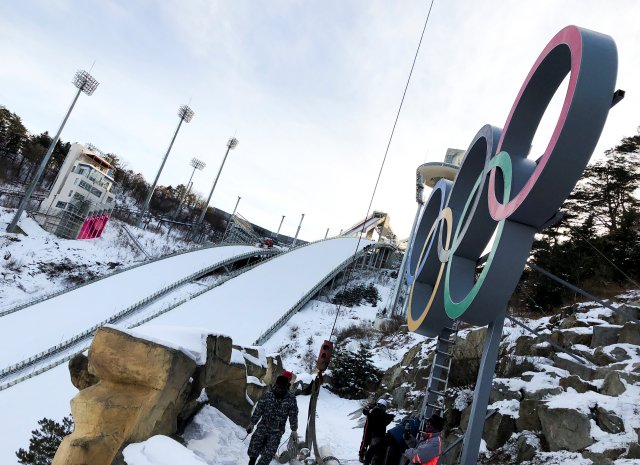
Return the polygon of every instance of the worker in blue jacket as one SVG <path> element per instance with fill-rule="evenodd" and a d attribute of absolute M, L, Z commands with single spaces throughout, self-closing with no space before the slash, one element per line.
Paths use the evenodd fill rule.
<path fill-rule="evenodd" d="M 402 421 L 388 431 L 386 435 L 386 442 L 387 448 L 385 465 L 399 465 L 403 453 L 408 447 L 416 445 L 416 439 L 418 436 L 420 424 L 420 419 L 415 417 L 405 417 Z"/>

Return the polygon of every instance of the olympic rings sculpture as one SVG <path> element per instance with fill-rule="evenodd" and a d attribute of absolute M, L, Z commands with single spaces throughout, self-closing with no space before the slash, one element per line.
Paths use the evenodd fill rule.
<path fill-rule="evenodd" d="M 480 326 L 490 323 L 504 311 L 523 271 L 535 235 L 556 213 L 577 182 L 596 146 L 612 104 L 617 71 L 617 51 L 613 39 L 606 35 L 569 25 L 555 35 L 540 54 L 524 82 L 502 130 L 489 125 L 480 128 L 467 150 L 455 181 L 440 180 L 434 187 L 428 200 L 423 207 L 408 252 L 407 282 L 410 286 L 407 317 L 409 329 L 427 336 L 436 336 L 455 319 Z M 568 87 L 556 126 L 544 152 L 537 160 L 527 158 L 535 132 L 552 98 L 568 74 Z M 478 271 L 478 262 L 490 242 L 491 246 L 482 269 Z"/>

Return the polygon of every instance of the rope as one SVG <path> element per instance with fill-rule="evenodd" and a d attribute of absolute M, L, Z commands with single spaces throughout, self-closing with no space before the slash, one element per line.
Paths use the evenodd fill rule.
<path fill-rule="evenodd" d="M 415 66 L 433 6 L 435 0 L 431 0 L 427 15 L 411 67 L 397 112 L 380 168 L 369 203 L 363 222 L 362 229 L 359 236 L 353 256 L 354 260 L 358 251 L 366 223 L 366 220 L 369 216 L 374 198 L 376 193 L 383 169 L 385 165 L 390 147 L 404 102 L 409 85 Z M 336 323 L 343 304 L 339 304 L 331 331 L 329 339 L 333 336 Z M 344 283 L 343 289 L 345 291 L 351 277 L 352 271 L 351 269 Z"/>

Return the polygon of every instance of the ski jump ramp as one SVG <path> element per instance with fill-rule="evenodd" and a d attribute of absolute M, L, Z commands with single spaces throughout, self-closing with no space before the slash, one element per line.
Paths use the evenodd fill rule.
<path fill-rule="evenodd" d="M 344 270 L 344 266 L 352 262 L 358 238 L 336 238 L 306 245 L 271 259 L 134 330 L 141 333 L 152 332 L 154 325 L 194 326 L 229 335 L 239 344 L 251 344 L 278 321 L 286 313 L 312 294 L 324 282 Z M 66 363 L 0 392 L 0 409 L 11 421 L 0 422 L 0 464 L 17 465 L 15 450 L 27 446 L 30 431 L 36 427 L 37 421 L 44 417 L 59 420 L 69 413 L 69 401 L 78 393 L 70 381 L 69 372 Z M 105 288 L 102 296 L 84 297 L 84 299 L 108 301 L 120 294 L 142 290 L 145 296 L 155 287 L 141 289 L 144 285 L 160 287 L 177 276 L 168 277 L 166 266 L 152 272 L 146 265 L 136 269 L 143 271 L 139 283 L 130 277 L 118 285 L 129 290 L 117 289 L 115 281 Z M 46 323 L 41 324 L 37 321 L 42 315 L 23 309 L 13 315 L 22 315 L 24 325 L 20 329 L 21 333 L 35 331 L 46 334 Z M 79 330 L 75 320 L 82 317 L 76 313 L 57 314 L 54 319 L 56 326 L 71 334 Z M 186 260 L 191 265 L 182 270 L 187 273 L 222 256 L 198 256 L 198 263 L 193 256 Z M 19 335 L 7 335 L 2 322 L 7 316 L 0 318 L 3 345 L 7 345 L 6 337 L 18 345 Z M 218 247 L 230 254 L 245 251 L 251 247 Z M 358 248 L 360 252 L 373 245 L 371 241 L 361 240 Z M 28 348 L 28 353 L 36 352 L 35 347 L 20 344 L 23 351 Z M 171 272 L 178 269 L 178 262 L 169 265 Z M 51 307 L 41 308 L 40 312 L 53 311 Z M 111 311 L 119 308 L 112 304 Z M 112 278 L 106 278 L 100 282 L 107 282 Z"/>
<path fill-rule="evenodd" d="M 50 348 L 71 337 L 107 319 L 121 310 L 130 306 L 167 287 L 196 273 L 214 269 L 222 262 L 228 263 L 233 257 L 245 258 L 253 253 L 257 255 L 264 254 L 264 250 L 248 246 L 225 246 L 208 248 L 169 257 L 117 274 L 14 312 L 0 317 L 0 370 Z"/>
<path fill-rule="evenodd" d="M 231 336 L 235 343 L 241 345 L 251 345 L 291 310 L 295 311 L 298 303 L 302 301 L 320 286 L 352 262 L 357 246 L 358 258 L 364 249 L 372 246 L 374 242 L 355 238 L 336 238 L 306 245 L 274 258 L 208 292 L 137 328 L 137 332 L 153 331 L 152 326 L 176 326 L 199 327 L 218 334 L 225 334 Z"/>

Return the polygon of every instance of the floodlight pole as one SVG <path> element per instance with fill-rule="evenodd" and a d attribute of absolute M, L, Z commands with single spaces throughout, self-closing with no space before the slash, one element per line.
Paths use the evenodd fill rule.
<path fill-rule="evenodd" d="M 324 239 L 327 239 L 329 231 L 330 228 L 327 228 L 326 233 Z"/>
<path fill-rule="evenodd" d="M 236 148 L 239 142 L 235 137 L 233 137 L 227 141 L 227 149 L 221 165 L 219 169 L 207 200 L 201 213 L 196 223 L 196 233 L 201 225 L 203 221 L 211 199 L 220 176 L 230 150 Z"/>
<path fill-rule="evenodd" d="M 206 165 L 204 162 L 196 158 L 191 158 L 190 165 L 193 169 L 185 190 L 181 198 L 178 206 L 174 214 L 171 219 L 174 220 L 178 217 L 183 204 L 190 191 L 192 183 L 192 180 L 196 170 L 202 170 Z"/>
<path fill-rule="evenodd" d="M 90 96 L 95 91 L 99 84 L 88 72 L 81 70 L 75 74 L 73 83 L 78 89 L 72 102 L 55 136 L 52 140 L 50 145 L 35 175 L 27 189 L 12 220 L 7 228 L 7 232 L 11 233 L 15 233 L 18 222 L 23 212 L 26 208 L 33 193 L 50 159 L 60 137 L 62 131 L 81 93 L 83 92 Z"/>
<path fill-rule="evenodd" d="M 305 214 L 303 213 L 295 235 L 294 240 L 291 246 L 292 248 L 296 246 L 295 245 L 297 241 L 298 235 L 300 231 L 303 219 L 304 219 Z"/>
<path fill-rule="evenodd" d="M 182 105 L 179 109 L 178 114 L 180 121 L 174 133 L 169 146 L 158 171 L 154 181 L 148 193 L 138 219 L 137 226 L 142 227 L 144 216 L 148 209 L 153 194 L 160 176 L 170 152 L 174 143 L 183 121 L 190 122 L 194 115 L 193 109 L 186 105 Z"/>

